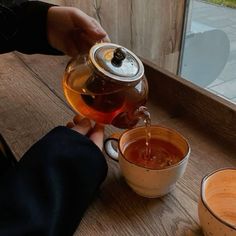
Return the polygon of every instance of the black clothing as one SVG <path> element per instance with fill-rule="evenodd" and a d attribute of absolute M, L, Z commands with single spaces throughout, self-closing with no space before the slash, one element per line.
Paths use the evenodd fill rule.
<path fill-rule="evenodd" d="M 47 15 L 48 9 L 53 5 L 37 1 L 33 1 L 29 2 L 25 1 L 12 1 L 15 3 L 13 4 L 8 3 L 9 6 L 3 5 L 0 0 L 0 53 L 10 52 L 11 51 L 16 50 L 23 53 L 30 54 L 34 53 L 53 54 L 60 54 L 62 53 L 53 48 L 48 44 L 47 37 L 46 27 L 47 21 Z"/>
<path fill-rule="evenodd" d="M 9 168 L 7 172 L 0 177 L 0 236 L 7 236 L 68 236 L 73 235 L 84 213 L 97 191 L 100 185 L 106 176 L 107 170 L 107 165 L 104 156 L 97 146 L 89 139 L 73 130 L 65 127 L 57 127 L 50 132 L 29 149 L 15 167 Z"/>
<path fill-rule="evenodd" d="M 0 236 L 69 236 L 73 234 L 90 202 L 94 197 L 99 187 L 106 177 L 107 171 L 107 164 L 103 155 L 99 148 L 88 138 L 68 128 L 60 126 L 51 131 L 29 149 L 23 156 L 19 162 L 15 161 L 13 155 L 10 150 L 6 148 L 6 143 L 0 138 L 0 162 L 1 166 L 0 171 Z M 56 53 L 58 52 L 49 46 L 46 39 L 46 22 L 47 10 L 52 5 L 39 2 L 24 2 L 26 3 L 6 7 L 0 5 L 0 52 L 3 53 L 16 50 L 26 53 Z M 11 159 L 6 159 L 7 155 Z"/>

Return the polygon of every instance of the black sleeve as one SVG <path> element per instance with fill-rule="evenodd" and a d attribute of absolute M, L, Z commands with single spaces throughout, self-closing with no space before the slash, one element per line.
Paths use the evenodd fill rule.
<path fill-rule="evenodd" d="M 18 164 L 14 167 L 9 169 L 0 179 L 0 235 L 9 236 L 71 236 L 76 229 L 85 211 L 96 194 L 107 173 L 107 164 L 103 155 L 99 148 L 90 140 L 86 137 L 72 130 L 65 127 L 57 127 L 50 132 L 29 149 Z"/>
<path fill-rule="evenodd" d="M 47 37 L 47 17 L 48 9 L 53 5 L 38 1 L 13 1 L 13 3 L 6 3 L 3 5 L 0 0 L 0 53 L 4 53 L 16 50 L 28 54 L 38 53 L 45 54 L 52 54 L 58 55 L 62 53 L 57 50 L 53 48 L 48 44 Z"/>

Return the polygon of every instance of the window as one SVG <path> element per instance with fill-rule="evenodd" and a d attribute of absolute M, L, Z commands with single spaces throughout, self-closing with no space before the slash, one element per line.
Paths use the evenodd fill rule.
<path fill-rule="evenodd" d="M 179 74 L 184 78 L 236 104 L 236 0 L 230 0 L 226 1 L 220 0 L 210 0 L 206 1 L 194 0 L 190 0 L 188 6 L 187 23 L 185 28 L 185 32 L 182 49 L 182 54 L 180 62 Z"/>

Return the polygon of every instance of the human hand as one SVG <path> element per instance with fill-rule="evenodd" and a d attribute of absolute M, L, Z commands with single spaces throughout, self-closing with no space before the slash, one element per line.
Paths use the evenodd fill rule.
<path fill-rule="evenodd" d="M 109 42 L 110 40 L 106 32 L 96 20 L 75 7 L 52 6 L 48 11 L 47 26 L 48 40 L 50 45 L 60 51 L 72 57 L 84 52 L 86 52 L 97 42 L 101 41 L 105 42 Z"/>
<path fill-rule="evenodd" d="M 96 123 L 93 127 L 91 121 L 87 118 L 82 118 L 78 115 L 74 117 L 73 122 L 69 122 L 67 125 L 67 127 L 71 128 L 76 131 L 86 136 L 96 144 L 100 149 L 101 151 L 103 148 L 104 128 L 104 126 L 100 124 L 98 124 Z"/>

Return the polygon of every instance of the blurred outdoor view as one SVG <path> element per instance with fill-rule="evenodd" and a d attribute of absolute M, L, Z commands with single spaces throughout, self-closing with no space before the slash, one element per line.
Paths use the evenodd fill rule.
<path fill-rule="evenodd" d="M 198 0 L 190 0 L 188 8 L 188 16 L 183 47 L 182 59 L 180 65 L 180 75 L 184 78 L 191 81 L 196 84 L 236 104 L 236 0 L 206 0 L 202 1 Z"/>
<path fill-rule="evenodd" d="M 235 8 L 236 6 L 236 0 L 204 0 L 207 2 L 218 4 L 228 7 L 230 7 Z"/>

